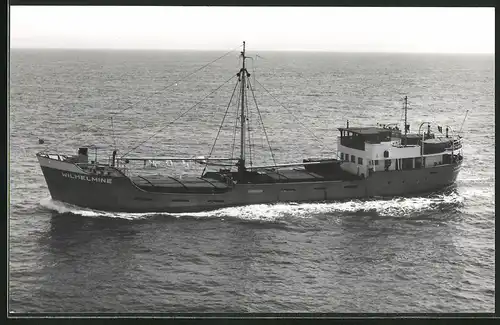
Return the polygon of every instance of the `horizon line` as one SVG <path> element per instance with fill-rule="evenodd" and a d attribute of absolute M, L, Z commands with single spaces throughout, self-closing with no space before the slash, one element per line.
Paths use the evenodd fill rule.
<path fill-rule="evenodd" d="M 494 55 L 496 52 L 442 52 L 420 51 L 417 52 L 413 51 L 382 51 L 370 50 L 366 51 L 354 50 L 334 50 L 312 49 L 253 49 L 248 52 L 262 51 L 265 52 L 302 52 L 325 53 L 353 53 L 400 54 L 437 54 L 470 55 Z M 100 51 L 104 50 L 113 51 L 185 51 L 208 52 L 220 52 L 228 50 L 226 49 L 210 49 L 188 48 L 122 48 L 80 47 L 14 47 L 10 46 L 9 50 L 79 50 Z"/>

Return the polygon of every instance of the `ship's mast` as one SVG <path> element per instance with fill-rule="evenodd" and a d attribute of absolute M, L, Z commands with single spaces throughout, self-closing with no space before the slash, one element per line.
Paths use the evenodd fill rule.
<path fill-rule="evenodd" d="M 404 109 L 405 113 L 404 128 L 405 141 L 405 145 L 406 147 L 407 139 L 407 132 L 408 128 L 407 123 L 407 96 L 405 96 L 404 99 Z"/>
<path fill-rule="evenodd" d="M 245 80 L 247 72 L 245 66 L 245 59 L 247 58 L 245 55 L 245 40 L 243 43 L 243 49 L 241 53 L 242 61 L 242 67 L 240 70 L 239 76 L 241 79 L 241 100 L 240 123 L 241 130 L 240 145 L 240 160 L 238 166 L 238 170 L 241 174 L 246 170 L 245 163 L 245 124 L 246 120 L 244 107 L 245 103 Z"/>

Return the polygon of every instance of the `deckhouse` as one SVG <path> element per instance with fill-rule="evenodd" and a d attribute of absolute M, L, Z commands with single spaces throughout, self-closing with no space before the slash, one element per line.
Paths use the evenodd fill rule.
<path fill-rule="evenodd" d="M 341 169 L 364 178 L 375 172 L 380 172 L 417 169 L 452 163 L 454 161 L 461 158 L 461 139 L 456 140 L 448 137 L 448 133 L 442 137 L 436 137 L 430 130 L 430 125 L 428 122 L 428 132 L 421 134 L 404 134 L 396 127 L 353 127 L 339 128 L 340 134 L 337 141 L 338 156 L 342 162 Z"/>

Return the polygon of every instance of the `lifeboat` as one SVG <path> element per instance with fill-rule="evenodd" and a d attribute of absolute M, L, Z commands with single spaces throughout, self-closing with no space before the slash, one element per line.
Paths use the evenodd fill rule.
<path fill-rule="evenodd" d="M 431 139 L 428 139 L 424 141 L 423 152 L 424 155 L 438 153 L 447 151 L 449 147 L 451 151 L 452 143 L 452 139 L 448 138 L 435 138 Z"/>

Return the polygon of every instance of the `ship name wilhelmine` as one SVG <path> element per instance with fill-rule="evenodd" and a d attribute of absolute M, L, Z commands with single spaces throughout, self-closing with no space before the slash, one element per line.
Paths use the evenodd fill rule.
<path fill-rule="evenodd" d="M 74 179 L 83 180 L 90 182 L 103 183 L 107 184 L 111 184 L 113 179 L 109 178 L 100 177 L 81 175 L 66 172 L 62 172 L 62 176 L 65 177 Z"/>

